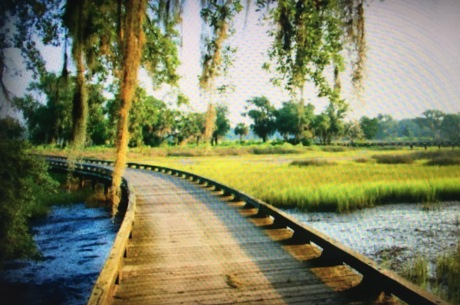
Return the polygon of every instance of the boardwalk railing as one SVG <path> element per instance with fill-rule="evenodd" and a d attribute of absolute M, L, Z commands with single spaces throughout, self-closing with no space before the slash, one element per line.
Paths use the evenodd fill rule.
<path fill-rule="evenodd" d="M 305 243 L 312 243 L 322 250 L 320 258 L 336 264 L 346 264 L 364 277 L 360 286 L 366 289 L 382 291 L 387 295 L 393 295 L 409 304 L 421 305 L 428 304 L 449 304 L 444 301 L 402 278 L 393 272 L 383 269 L 370 259 L 341 244 L 331 238 L 311 227 L 300 223 L 280 210 L 268 204 L 237 190 L 210 179 L 185 171 L 154 165 L 135 163 L 127 163 L 128 167 L 159 172 L 190 180 L 200 184 L 212 187 L 217 191 L 222 191 L 225 195 L 233 196 L 234 200 L 244 201 L 248 207 L 252 207 L 258 210 L 258 215 L 262 217 L 270 217 L 277 228 L 286 228 L 292 231 L 294 240 Z M 118 234 L 110 256 L 99 277 L 94 288 L 89 304 L 108 304 L 111 295 L 115 288 L 106 285 L 116 285 L 121 277 L 120 273 L 123 256 L 132 226 L 134 218 L 135 196 L 130 189 L 130 201 L 125 218 Z M 113 165 L 113 161 L 107 161 L 91 159 L 83 159 L 84 162 L 105 165 Z M 101 167 L 81 164 L 82 169 L 93 171 L 101 170 Z"/>

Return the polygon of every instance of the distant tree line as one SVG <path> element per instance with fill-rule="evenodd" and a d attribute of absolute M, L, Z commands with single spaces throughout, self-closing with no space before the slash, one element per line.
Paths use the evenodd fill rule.
<path fill-rule="evenodd" d="M 387 114 L 380 114 L 372 119 L 365 115 L 358 120 L 346 121 L 345 116 L 348 109 L 347 104 L 331 102 L 321 114 L 314 114 L 314 107 L 311 103 L 302 108 L 294 101 L 283 102 L 281 108 L 276 109 L 266 97 L 256 97 L 247 101 L 247 111 L 242 114 L 249 117 L 252 121 L 250 129 L 265 142 L 271 136 L 278 132 L 285 142 L 309 144 L 309 143 L 330 144 L 336 140 L 360 141 L 365 140 L 429 140 L 460 141 L 460 113 L 454 114 L 447 114 L 437 110 L 426 110 L 420 117 L 397 120 Z M 241 126 L 238 124 L 234 134 L 241 135 Z"/>
<path fill-rule="evenodd" d="M 423 140 L 446 141 L 460 141 L 460 113 L 454 114 L 447 114 L 437 110 L 432 109 L 424 111 L 420 117 L 397 120 L 390 115 L 386 114 L 379 114 L 377 117 L 371 118 L 364 116 L 359 121 L 360 126 L 364 134 L 364 138 L 370 140 Z"/>
<path fill-rule="evenodd" d="M 359 141 L 364 140 L 460 140 L 460 114 L 446 114 L 438 110 L 426 110 L 420 117 L 398 120 L 387 114 L 381 114 L 373 118 L 365 116 L 353 121 L 346 121 L 345 117 L 348 107 L 346 103 L 330 102 L 323 112 L 315 115 L 315 108 L 311 103 L 304 105 L 295 100 L 283 102 L 278 109 L 264 95 L 247 100 L 244 115 L 252 121 L 249 127 L 239 122 L 233 131 L 241 140 L 251 131 L 264 142 L 277 133 L 285 142 L 308 145 L 312 143 L 329 144 L 337 140 Z M 133 110 L 129 120 L 129 129 L 130 135 L 129 146 L 134 147 L 144 146 L 181 145 L 188 143 L 198 144 L 204 140 L 206 121 L 206 112 L 193 112 L 187 99 L 180 95 L 176 105 L 170 105 L 148 94 L 143 88 L 138 87 L 135 92 L 133 102 Z M 24 115 L 30 141 L 35 144 L 55 144 L 65 146 L 71 141 L 72 131 L 72 102 L 74 86 L 69 86 L 68 91 L 57 90 L 61 80 L 55 74 L 49 73 L 37 81 L 32 82 L 26 96 L 14 99 L 14 104 Z M 106 89 L 96 84 L 88 84 L 89 114 L 86 145 L 114 145 L 118 121 L 119 99 L 105 97 L 103 93 Z M 215 106 L 214 125 L 211 138 L 211 144 L 216 145 L 227 135 L 231 128 L 228 116 L 229 110 L 224 104 Z M 44 103 L 36 102 L 40 95 Z"/>

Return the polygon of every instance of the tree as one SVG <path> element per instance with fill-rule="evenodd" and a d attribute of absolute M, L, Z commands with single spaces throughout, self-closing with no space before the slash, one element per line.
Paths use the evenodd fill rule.
<path fill-rule="evenodd" d="M 331 100 L 328 106 L 325 111 L 325 113 L 329 118 L 329 130 L 327 131 L 326 144 L 331 144 L 332 140 L 344 134 L 345 129 L 344 118 L 346 113 L 348 109 L 348 105 L 344 100 L 339 100 L 333 101 Z"/>
<path fill-rule="evenodd" d="M 440 134 L 443 139 L 443 140 L 456 141 L 460 141 L 460 113 L 456 113 L 458 114 L 448 114 L 444 115 L 443 120 L 440 127 Z"/>
<path fill-rule="evenodd" d="M 177 142 L 177 144 L 182 145 L 187 143 L 191 141 L 191 140 L 195 140 L 198 145 L 204 132 L 205 126 L 205 113 L 189 112 L 191 113 L 177 113 L 176 118 L 175 128 L 175 132 L 174 136 Z"/>
<path fill-rule="evenodd" d="M 215 145 L 218 145 L 218 142 L 219 138 L 224 137 L 230 129 L 230 124 L 229 120 L 227 116 L 229 111 L 227 106 L 223 105 L 220 105 L 216 107 L 216 115 L 215 128 L 212 134 L 213 141 Z"/>
<path fill-rule="evenodd" d="M 330 138 L 329 133 L 331 124 L 330 119 L 330 118 L 326 113 L 322 113 L 318 115 L 317 115 L 314 122 L 315 132 L 315 134 L 318 138 L 320 143 L 323 144 L 328 144 L 328 142 Z"/>
<path fill-rule="evenodd" d="M 265 142 L 270 135 L 273 135 L 276 129 L 275 118 L 275 109 L 268 99 L 263 96 L 259 97 L 255 97 L 251 99 L 246 101 L 248 105 L 246 106 L 247 112 L 243 114 L 249 116 L 253 120 L 253 124 L 250 125 L 251 130 Z"/>
<path fill-rule="evenodd" d="M 240 143 L 242 143 L 242 138 L 243 136 L 247 136 L 249 132 L 249 128 L 243 123 L 238 123 L 235 128 L 234 131 L 235 135 L 239 135 L 240 139 Z"/>
<path fill-rule="evenodd" d="M 427 110 L 422 113 L 425 117 L 420 117 L 416 119 L 418 124 L 422 127 L 428 128 L 430 130 L 432 139 L 437 140 L 440 138 L 440 129 L 443 119 L 445 115 L 446 114 L 441 111 L 437 110 Z"/>
<path fill-rule="evenodd" d="M 367 140 L 371 140 L 375 138 L 378 132 L 379 128 L 378 124 L 379 122 L 377 118 L 372 118 L 372 119 L 366 116 L 362 116 L 360 120 L 360 125 L 365 137 Z"/>
<path fill-rule="evenodd" d="M 287 142 L 289 135 L 293 135 L 297 144 L 304 139 L 308 139 L 312 137 L 312 125 L 314 118 L 314 107 L 312 104 L 308 104 L 305 108 L 302 104 L 295 103 L 293 100 L 288 102 L 284 102 L 281 108 L 275 111 L 276 123 L 276 128 L 284 138 Z"/>
<path fill-rule="evenodd" d="M 392 139 L 396 137 L 397 135 L 397 121 L 393 119 L 394 118 L 390 115 L 386 114 L 378 114 L 377 118 L 378 120 L 378 125 L 379 129 L 376 138 L 381 140 L 388 139 Z"/>
<path fill-rule="evenodd" d="M 349 138 L 352 144 L 356 141 L 364 138 L 364 133 L 359 122 L 355 120 L 347 123 L 345 127 L 347 137 Z"/>

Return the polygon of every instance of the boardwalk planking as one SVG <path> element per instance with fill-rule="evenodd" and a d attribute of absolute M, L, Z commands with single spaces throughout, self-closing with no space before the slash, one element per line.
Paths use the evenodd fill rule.
<path fill-rule="evenodd" d="M 292 234 L 289 230 L 270 227 L 270 218 L 255 218 L 256 210 L 242 209 L 242 204 L 231 202 L 205 188 L 184 180 L 159 173 L 128 169 L 126 176 L 137 192 L 137 207 L 133 231 L 122 271 L 123 277 L 114 297 L 113 304 L 319 304 L 367 304 L 360 301 L 349 299 L 340 291 L 358 284 L 361 277 L 345 266 L 325 266 L 309 263 L 320 255 L 315 246 L 288 243 Z"/>

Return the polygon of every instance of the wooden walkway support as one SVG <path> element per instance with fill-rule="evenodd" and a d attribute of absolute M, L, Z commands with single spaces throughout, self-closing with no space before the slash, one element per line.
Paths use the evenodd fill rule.
<path fill-rule="evenodd" d="M 299 223 L 279 210 L 245 194 L 216 182 L 187 172 L 155 166 L 129 163 L 124 183 L 128 190 L 129 202 L 126 214 L 110 255 L 95 285 L 88 304 L 357 304 L 400 304 L 394 296 L 410 304 L 448 304 L 389 271 L 382 269 L 375 263 L 308 226 Z M 110 170 L 108 166 L 80 164 L 77 170 L 106 176 Z M 51 166 L 60 167 L 66 165 L 64 160 L 49 159 Z M 86 162 L 110 165 L 111 162 L 87 159 Z"/>

